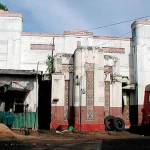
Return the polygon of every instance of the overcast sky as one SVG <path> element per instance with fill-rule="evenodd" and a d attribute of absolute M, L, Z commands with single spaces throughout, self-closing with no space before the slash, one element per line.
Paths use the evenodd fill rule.
<path fill-rule="evenodd" d="M 82 29 L 88 30 L 97 27 L 132 19 L 150 15 L 150 0 L 0 0 L 1 3 L 7 6 L 8 10 L 12 12 L 18 12 L 23 14 L 24 21 L 23 28 L 23 32 L 57 33 L 62 34 L 65 30 Z M 128 22 L 123 24 L 105 28 L 94 30 L 89 30 L 96 35 L 103 36 L 119 36 L 130 31 L 130 26 L 132 22 Z M 126 37 L 130 37 L 129 33 Z"/>

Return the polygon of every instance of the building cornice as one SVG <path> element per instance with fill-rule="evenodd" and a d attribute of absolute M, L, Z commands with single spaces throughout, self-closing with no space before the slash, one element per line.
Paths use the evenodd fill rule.
<path fill-rule="evenodd" d="M 75 29 L 77 30 L 64 31 L 64 35 L 66 36 L 67 34 L 67 36 L 70 35 L 73 36 L 71 35 L 80 36 L 93 36 L 93 32 L 88 32 L 87 30 L 79 29 Z"/>
<path fill-rule="evenodd" d="M 0 10 L 0 17 L 18 17 L 23 18 L 22 14 L 20 13 L 12 13 L 8 11 L 6 11 Z"/>
<path fill-rule="evenodd" d="M 150 25 L 150 20 L 136 20 L 138 21 L 134 21 L 131 25 L 131 29 L 132 28 L 136 25 L 141 24 L 146 25 Z"/>
<path fill-rule="evenodd" d="M 34 36 L 47 37 L 63 37 L 63 35 L 61 34 L 56 34 L 42 33 L 36 33 L 26 32 L 22 32 L 22 36 Z"/>
<path fill-rule="evenodd" d="M 93 39 L 97 39 L 108 40 L 117 40 L 128 41 L 132 41 L 132 38 L 122 37 L 116 37 L 102 36 L 93 36 Z"/>
<path fill-rule="evenodd" d="M 38 71 L 38 72 L 34 70 L 22 70 L 8 69 L 0 69 L 0 75 L 3 75 L 1 74 L 6 75 L 33 75 L 40 74 L 41 76 L 42 72 L 40 71 Z"/>

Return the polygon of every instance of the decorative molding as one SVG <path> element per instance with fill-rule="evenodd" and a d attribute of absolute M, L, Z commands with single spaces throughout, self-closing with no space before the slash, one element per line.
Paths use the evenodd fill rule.
<path fill-rule="evenodd" d="M 110 81 L 105 81 L 105 117 L 108 116 L 109 116 L 110 100 Z"/>
<path fill-rule="evenodd" d="M 31 44 L 30 47 L 31 50 L 55 50 L 55 47 L 51 44 Z"/>
<path fill-rule="evenodd" d="M 86 100 L 87 114 L 87 120 L 93 120 L 94 118 L 94 71 L 86 71 Z"/>
<path fill-rule="evenodd" d="M 122 37 L 116 37 L 102 36 L 93 36 L 93 39 L 97 39 L 108 40 L 117 40 L 128 41 L 132 41 L 133 39 L 132 38 Z"/>
<path fill-rule="evenodd" d="M 67 73 L 68 72 L 73 73 L 73 65 L 62 65 L 61 73 L 62 72 L 63 73 Z"/>
<path fill-rule="evenodd" d="M 95 48 L 99 50 L 98 51 L 99 53 L 103 53 L 104 52 L 103 49 L 102 49 L 98 47 Z"/>
<path fill-rule="evenodd" d="M 64 35 L 73 35 L 86 36 L 92 36 L 94 34 L 91 32 L 89 32 L 85 30 L 73 30 L 69 31 L 64 31 Z"/>
<path fill-rule="evenodd" d="M 108 74 L 108 73 L 112 74 L 113 73 L 113 69 L 112 66 L 104 66 L 104 73 Z"/>
<path fill-rule="evenodd" d="M 120 53 L 124 54 L 125 52 L 125 48 L 121 48 L 107 47 L 102 47 L 102 48 L 105 54 L 106 53 Z"/>
<path fill-rule="evenodd" d="M 120 58 L 110 55 L 104 55 L 104 59 L 106 60 L 113 59 L 114 61 L 118 61 L 119 59 Z"/>
<path fill-rule="evenodd" d="M 45 37 L 63 37 L 63 35 L 61 34 L 55 34 L 41 33 L 36 33 L 26 32 L 22 32 L 22 36 L 32 36 Z"/>
<path fill-rule="evenodd" d="M 64 107 L 64 120 L 69 120 L 69 97 L 70 85 L 70 81 L 69 80 L 65 80 L 65 94 Z"/>
<path fill-rule="evenodd" d="M 94 71 L 95 65 L 94 63 L 85 63 L 85 70 L 88 71 Z"/>
<path fill-rule="evenodd" d="M 8 11 L 6 11 L 0 10 L 0 17 L 18 17 L 23 18 L 22 14 L 20 13 L 11 13 Z"/>
<path fill-rule="evenodd" d="M 129 109 L 130 105 L 129 99 L 126 99 L 126 120 L 130 120 L 129 115 L 129 111 L 130 107 Z"/>
<path fill-rule="evenodd" d="M 150 25 L 150 20 L 136 20 L 138 21 L 134 21 L 131 25 L 131 29 L 132 28 L 137 25 L 139 24 Z"/>

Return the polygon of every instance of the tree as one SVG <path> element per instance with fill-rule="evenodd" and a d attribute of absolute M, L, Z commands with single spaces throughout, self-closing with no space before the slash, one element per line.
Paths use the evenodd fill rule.
<path fill-rule="evenodd" d="M 0 10 L 8 11 L 8 8 L 4 5 L 0 3 Z"/>

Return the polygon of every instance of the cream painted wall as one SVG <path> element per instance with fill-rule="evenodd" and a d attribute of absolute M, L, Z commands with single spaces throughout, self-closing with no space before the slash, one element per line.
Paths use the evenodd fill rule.
<path fill-rule="evenodd" d="M 110 96 L 111 94 L 110 99 L 110 107 L 122 107 L 122 84 L 118 82 L 117 82 L 113 84 L 111 84 L 110 91 Z"/>
<path fill-rule="evenodd" d="M 149 78 L 150 72 L 150 46 L 149 42 L 150 38 L 150 25 L 149 20 L 144 20 L 146 21 L 135 21 L 132 25 L 133 39 L 134 43 L 133 43 L 135 51 L 134 63 L 135 65 L 135 78 L 137 85 L 137 92 L 138 98 L 137 96 L 136 103 L 138 103 L 139 105 L 143 105 L 144 104 L 144 100 L 145 88 L 149 83 L 150 85 L 150 76 Z"/>
<path fill-rule="evenodd" d="M 6 17 L 0 16 L 0 69 L 20 69 L 20 51 L 21 41 L 22 23 L 22 18 L 19 16 L 9 16 L 8 18 L 6 13 Z"/>
<path fill-rule="evenodd" d="M 52 79 L 52 98 L 51 103 L 52 101 L 52 106 L 64 106 L 64 98 L 65 96 L 64 97 L 65 92 L 64 94 L 65 88 L 64 90 L 65 86 L 64 75 L 60 74 L 53 74 Z"/>
<path fill-rule="evenodd" d="M 75 103 L 74 104 L 75 106 L 79 106 L 80 104 L 80 100 L 82 106 L 86 106 L 86 94 L 82 94 L 81 89 L 87 90 L 86 83 L 86 64 L 90 64 L 91 63 L 95 65 L 93 72 L 94 70 L 94 106 L 104 106 L 104 76 L 104 70 L 101 68 L 105 68 L 103 66 L 103 60 L 97 58 L 103 58 L 103 52 L 99 51 L 99 48 L 83 47 L 81 48 L 80 48 L 75 51 L 74 70 L 74 82 L 75 80 L 74 89 L 74 99 Z M 75 84 L 78 82 L 76 81 L 79 81 L 79 85 Z M 78 79 L 77 77 L 78 75 Z"/>

